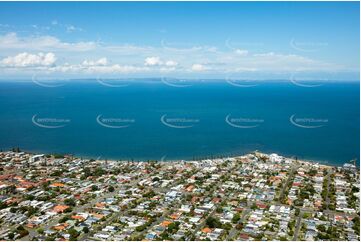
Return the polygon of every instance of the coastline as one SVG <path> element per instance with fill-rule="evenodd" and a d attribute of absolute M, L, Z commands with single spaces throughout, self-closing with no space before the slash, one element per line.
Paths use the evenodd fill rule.
<path fill-rule="evenodd" d="M 101 161 L 116 162 L 146 162 L 169 163 L 186 162 L 190 162 L 223 159 L 234 159 L 243 157 L 257 152 L 257 153 L 268 156 L 272 154 L 275 154 L 286 159 L 294 159 L 294 156 L 285 155 L 281 153 L 271 152 L 266 152 L 257 150 L 235 155 L 209 155 L 209 157 L 205 156 L 199 159 L 189 159 L 185 158 L 167 159 L 164 156 L 159 159 L 136 159 L 128 158 L 130 159 L 120 158 L 105 158 L 101 156 L 96 157 L 90 155 L 86 155 L 59 153 L 53 152 L 51 153 L 38 151 L 24 150 L 20 150 L 23 152 L 34 155 L 40 154 L 49 155 L 53 155 L 72 156 L 73 158 L 93 160 Z M 309 159 L 297 158 L 298 162 L 317 164 L 324 167 L 342 167 L 344 163 L 349 163 L 349 161 L 346 161 L 341 164 L 333 164 L 329 162 L 315 159 Z M 8 149 L 9 152 L 12 149 Z"/>

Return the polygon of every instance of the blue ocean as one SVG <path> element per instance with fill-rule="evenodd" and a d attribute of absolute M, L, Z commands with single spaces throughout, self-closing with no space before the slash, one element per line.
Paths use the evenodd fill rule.
<path fill-rule="evenodd" d="M 338 165 L 360 156 L 360 101 L 359 82 L 329 82 L 318 85 L 298 85 L 285 81 L 265 81 L 250 85 L 237 85 L 221 80 L 172 84 L 155 79 L 134 81 L 121 85 L 108 82 L 92 80 L 75 80 L 49 85 L 31 81 L 0 81 L 0 149 L 5 150 L 15 147 L 31 152 L 71 154 L 81 157 L 127 160 L 160 160 L 195 159 L 242 154 L 256 150 Z"/>

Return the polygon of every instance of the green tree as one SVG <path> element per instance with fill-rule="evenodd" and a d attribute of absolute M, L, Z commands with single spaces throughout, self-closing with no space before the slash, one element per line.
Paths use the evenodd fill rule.
<path fill-rule="evenodd" d="M 12 232 L 8 234 L 8 237 L 12 240 L 15 236 L 16 235 Z"/>
<path fill-rule="evenodd" d="M 318 225 L 317 228 L 319 231 L 324 232 L 326 231 L 326 227 L 323 225 Z"/>
<path fill-rule="evenodd" d="M 37 231 L 39 234 L 43 234 L 44 233 L 44 229 L 42 228 L 38 228 Z"/>
<path fill-rule="evenodd" d="M 88 227 L 84 227 L 83 230 L 84 233 L 89 233 L 89 228 Z"/>
<path fill-rule="evenodd" d="M 240 215 L 241 214 L 237 213 L 233 216 L 232 221 L 232 223 L 236 224 L 239 220 L 240 219 Z"/>
<path fill-rule="evenodd" d="M 75 200 L 71 198 L 68 198 L 64 200 L 64 204 L 68 206 L 75 206 L 76 204 Z"/>
<path fill-rule="evenodd" d="M 71 238 L 77 238 L 79 235 L 78 231 L 73 228 L 71 228 L 68 230 L 68 234 L 69 234 Z"/>
<path fill-rule="evenodd" d="M 295 212 L 295 216 L 299 216 L 300 212 L 300 209 L 298 208 L 296 208 Z"/>
<path fill-rule="evenodd" d="M 209 216 L 206 220 L 206 225 L 211 228 L 221 228 L 222 224 L 219 220 L 220 219 L 215 218 L 211 216 Z"/>
<path fill-rule="evenodd" d="M 353 220 L 352 220 L 354 224 L 353 223 L 353 228 L 358 235 L 360 235 L 360 218 L 359 216 L 355 216 L 357 217 L 353 218 Z"/>

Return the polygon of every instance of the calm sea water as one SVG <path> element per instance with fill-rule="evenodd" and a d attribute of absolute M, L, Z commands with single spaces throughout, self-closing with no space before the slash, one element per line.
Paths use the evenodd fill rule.
<path fill-rule="evenodd" d="M 158 160 L 187 159 L 210 156 L 242 154 L 251 151 L 274 152 L 285 155 L 337 164 L 341 163 L 360 156 L 359 82 L 328 83 L 310 88 L 295 85 L 289 82 L 262 82 L 255 86 L 238 87 L 222 81 L 214 83 L 195 83 L 190 86 L 180 88 L 157 82 L 147 83 L 135 83 L 122 87 L 113 87 L 89 80 L 89 81 L 72 81 L 57 87 L 44 87 L 31 82 L 0 82 L 0 148 L 4 150 L 19 146 L 23 150 L 46 153 L 64 153 L 87 157 L 99 157 L 111 159 L 154 159 Z"/>

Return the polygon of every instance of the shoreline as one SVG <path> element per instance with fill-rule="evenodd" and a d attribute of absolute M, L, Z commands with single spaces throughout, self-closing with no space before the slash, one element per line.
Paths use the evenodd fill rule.
<path fill-rule="evenodd" d="M 131 158 L 127 159 L 123 158 L 104 158 L 101 156 L 96 157 L 94 156 L 82 155 L 74 154 L 56 153 L 58 152 L 48 153 L 39 151 L 21 150 L 19 152 L 24 152 L 28 154 L 35 155 L 42 154 L 46 156 L 52 156 L 56 155 L 63 156 L 71 156 L 77 159 L 84 159 L 100 161 L 121 162 L 152 162 L 165 163 L 170 162 L 168 163 L 185 162 L 196 162 L 209 160 L 224 159 L 228 158 L 233 159 L 238 158 L 252 154 L 256 152 L 263 155 L 268 155 L 275 154 L 286 159 L 295 159 L 295 156 L 291 156 L 285 155 L 281 153 L 260 151 L 258 150 L 246 152 L 241 154 L 225 155 L 213 155 L 213 157 L 209 157 L 205 156 L 199 159 L 189 159 L 185 158 L 185 159 L 180 158 L 174 159 L 165 159 L 165 155 L 159 159 L 141 159 Z M 343 164 L 350 163 L 350 161 L 346 161 L 341 164 L 333 164 L 329 162 L 315 159 L 303 159 L 297 158 L 298 162 L 317 164 L 327 167 L 342 167 Z M 7 149 L 7 151 L 12 151 L 11 149 Z M 359 165 L 356 166 L 359 167 Z"/>

